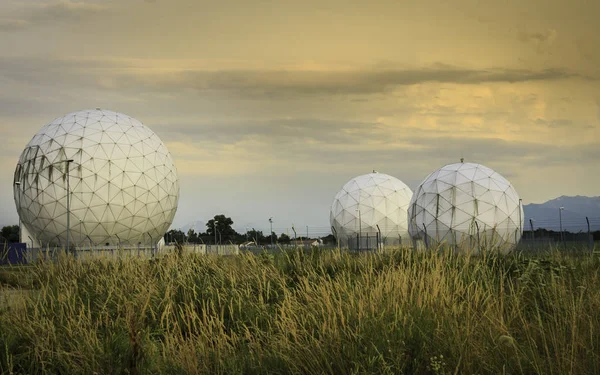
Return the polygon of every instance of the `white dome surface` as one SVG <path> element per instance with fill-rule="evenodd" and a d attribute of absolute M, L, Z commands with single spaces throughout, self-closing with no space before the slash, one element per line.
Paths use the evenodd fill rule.
<path fill-rule="evenodd" d="M 179 187 L 176 169 L 170 153 L 156 134 L 137 120 L 121 113 L 97 109 L 71 113 L 56 119 L 41 129 L 31 140 L 21 154 L 14 176 L 14 188 L 15 202 L 22 223 L 42 246 L 66 246 L 67 232 L 67 181 L 70 186 L 70 243 L 74 246 L 119 245 L 124 246 L 156 244 L 160 240 L 171 224 L 178 205 Z M 68 159 L 73 159 L 67 172 Z"/>
<path fill-rule="evenodd" d="M 510 251 L 521 239 L 524 215 L 519 196 L 509 181 L 493 170 L 480 164 L 468 163 L 457 163 L 445 166 L 428 176 L 417 188 L 411 202 L 409 210 L 409 230 L 413 239 L 427 240 L 430 246 L 445 243 L 465 249 L 485 248 L 489 250 Z"/>
<path fill-rule="evenodd" d="M 330 224 L 334 228 L 341 245 L 347 246 L 349 236 L 356 236 L 360 229 L 362 235 L 369 235 L 374 237 L 378 232 L 377 225 L 380 227 L 383 243 L 388 245 L 398 244 L 401 240 L 408 244 L 408 233 L 407 212 L 412 194 L 410 188 L 397 178 L 381 173 L 371 173 L 356 177 L 347 182 L 336 195 L 333 201 L 330 212 Z"/>

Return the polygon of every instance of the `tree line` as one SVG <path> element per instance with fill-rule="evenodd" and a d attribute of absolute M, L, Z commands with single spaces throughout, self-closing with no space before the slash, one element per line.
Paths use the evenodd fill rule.
<path fill-rule="evenodd" d="M 281 244 L 284 245 L 291 244 L 293 240 L 286 233 L 282 233 L 278 236 L 274 231 L 269 234 L 253 228 L 245 233 L 238 233 L 232 226 L 234 221 L 229 217 L 221 214 L 215 216 L 206 223 L 206 231 L 198 233 L 193 229 L 189 229 L 186 233 L 178 229 L 173 229 L 167 232 L 164 237 L 166 243 L 183 243 L 206 244 L 240 244 L 248 242 L 253 242 L 259 245 Z M 332 235 L 323 238 L 323 239 L 334 244 L 335 240 Z"/>
<path fill-rule="evenodd" d="M 285 245 L 291 244 L 293 240 L 285 233 L 281 233 L 278 237 L 274 231 L 270 235 L 254 229 L 250 230 L 245 233 L 238 233 L 232 226 L 234 221 L 230 218 L 222 214 L 217 215 L 206 223 L 206 231 L 198 233 L 193 229 L 188 230 L 187 233 L 177 229 L 173 229 L 164 234 L 164 239 L 166 243 L 176 243 L 211 244 L 241 244 L 247 242 L 254 242 L 259 245 L 268 245 L 272 243 Z M 0 243 L 15 243 L 19 242 L 19 225 L 9 225 L 2 228 L 0 232 Z M 328 242 L 335 243 L 334 236 L 330 235 L 322 238 Z"/>
<path fill-rule="evenodd" d="M 274 244 L 291 244 L 293 240 L 285 233 L 281 233 L 278 237 L 274 231 L 270 235 L 254 229 L 249 230 L 245 233 L 239 233 L 233 229 L 233 219 L 222 214 L 217 215 L 206 223 L 206 231 L 198 233 L 193 229 L 188 230 L 187 233 L 177 229 L 173 229 L 167 232 L 164 236 L 165 242 L 170 243 L 216 244 L 241 244 L 247 242 L 254 242 L 259 245 L 267 245 L 271 244 L 271 239 Z M 19 225 L 10 225 L 2 227 L 0 234 L 0 243 L 15 243 L 19 242 Z M 551 238 L 555 240 L 560 240 L 561 236 L 560 232 L 549 230 L 543 228 L 539 228 L 534 231 L 533 238 Z M 567 241 L 576 239 L 577 233 L 572 233 L 564 230 L 563 235 Z M 321 238 L 326 243 L 335 244 L 335 237 L 331 234 Z M 592 232 L 594 241 L 600 241 L 600 231 Z M 532 237 L 531 231 L 524 230 L 523 238 L 528 239 Z"/>

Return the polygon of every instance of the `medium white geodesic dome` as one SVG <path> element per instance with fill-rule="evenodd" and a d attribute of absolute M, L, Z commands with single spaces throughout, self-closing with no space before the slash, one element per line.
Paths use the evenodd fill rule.
<path fill-rule="evenodd" d="M 336 236 L 342 246 L 348 246 L 348 241 L 352 242 L 359 232 L 361 233 L 361 245 L 365 246 L 365 238 L 370 237 L 373 244 L 379 226 L 383 243 L 387 245 L 397 244 L 401 242 L 408 243 L 407 211 L 412 195 L 410 188 L 398 179 L 386 174 L 374 172 L 356 177 L 347 182 L 336 195 L 333 201 L 330 212 L 330 223 L 333 228 Z"/>
<path fill-rule="evenodd" d="M 69 241 L 71 246 L 87 247 L 101 245 L 121 246 L 156 245 L 169 227 L 177 209 L 179 190 L 176 168 L 169 152 L 157 135 L 138 120 L 123 114 L 106 110 L 96 109 L 71 113 L 56 119 L 41 129 L 31 140 L 21 154 L 14 176 L 14 197 L 21 222 L 42 246 L 65 246 L 67 241 L 67 215 L 70 220 Z M 67 187 L 70 192 L 70 210 L 67 212 Z"/>
<path fill-rule="evenodd" d="M 524 215 L 520 198 L 511 183 L 498 173 L 489 168 L 479 164 L 461 162 L 445 166 L 429 175 L 417 188 L 410 203 L 409 214 L 409 228 L 411 236 L 414 240 L 423 240 L 429 247 L 444 243 L 463 250 L 476 251 L 480 249 L 494 250 L 508 252 L 518 243 L 522 235 Z"/>

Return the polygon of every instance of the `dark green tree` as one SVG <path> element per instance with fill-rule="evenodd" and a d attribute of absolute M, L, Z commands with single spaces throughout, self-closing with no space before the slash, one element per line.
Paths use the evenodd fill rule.
<path fill-rule="evenodd" d="M 206 224 L 207 230 L 206 232 L 212 239 L 213 244 L 215 240 L 215 220 L 217 223 L 216 227 L 217 233 L 217 241 L 220 241 L 222 243 L 227 243 L 236 239 L 237 232 L 232 228 L 233 223 L 232 219 L 222 214 L 220 214 L 209 220 Z"/>
<path fill-rule="evenodd" d="M 11 243 L 19 242 L 19 226 L 17 225 L 8 225 L 2 228 L 2 232 L 0 232 L 0 242 L 4 242 Z"/>
<path fill-rule="evenodd" d="M 322 238 L 324 244 L 333 245 L 337 245 L 337 241 L 334 235 L 332 234 L 330 234 Z"/>
<path fill-rule="evenodd" d="M 185 234 L 183 231 L 176 229 L 172 229 L 165 234 L 164 239 L 165 237 L 165 242 L 168 243 L 176 242 L 182 244 L 180 243 L 185 243 L 187 239 Z"/>
<path fill-rule="evenodd" d="M 187 241 L 190 243 L 198 244 L 200 241 L 198 234 L 193 230 L 195 229 L 190 228 L 187 233 Z"/>
<path fill-rule="evenodd" d="M 17 225 L 14 225 L 10 226 L 4 226 L 1 231 L 0 234 L 0 242 L 2 243 L 6 242 L 7 243 L 15 243 L 19 242 L 19 226 Z"/>
<path fill-rule="evenodd" d="M 291 243 L 291 239 L 286 233 L 282 233 L 279 237 L 277 241 L 278 243 L 285 244 L 289 244 Z"/>
<path fill-rule="evenodd" d="M 236 233 L 232 242 L 236 244 L 240 244 L 245 242 L 247 241 L 246 239 L 247 237 L 245 233 Z"/>
<path fill-rule="evenodd" d="M 275 244 L 277 243 L 277 236 L 275 232 L 271 232 L 271 234 L 270 236 L 266 238 L 267 244 L 269 245 L 271 244 L 271 240 L 272 238 L 272 243 Z"/>
<path fill-rule="evenodd" d="M 254 229 L 247 231 L 248 238 L 250 241 L 254 241 L 257 244 L 264 244 L 267 242 L 268 238 L 267 238 L 263 235 L 262 231 L 258 231 L 253 228 Z"/>

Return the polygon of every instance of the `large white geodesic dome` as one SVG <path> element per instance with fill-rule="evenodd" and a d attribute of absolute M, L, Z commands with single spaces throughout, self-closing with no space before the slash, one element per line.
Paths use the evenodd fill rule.
<path fill-rule="evenodd" d="M 373 245 L 379 227 L 383 244 L 390 245 L 397 244 L 401 242 L 408 243 L 407 211 L 412 195 L 410 188 L 398 179 L 387 174 L 374 172 L 356 177 L 347 182 L 336 195 L 333 201 L 330 212 L 330 223 L 334 230 L 336 236 L 342 246 L 348 246 L 360 232 L 360 241 L 364 247 L 370 237 Z"/>
<path fill-rule="evenodd" d="M 521 200 L 511 183 L 498 173 L 489 168 L 479 164 L 461 162 L 445 166 L 429 175 L 417 188 L 410 203 L 409 214 L 409 228 L 411 236 L 414 240 L 423 240 L 429 247 L 445 243 L 463 250 L 476 251 L 483 249 L 507 252 L 514 248 L 521 238 L 524 218 Z"/>
<path fill-rule="evenodd" d="M 120 246 L 155 245 L 169 228 L 177 209 L 179 188 L 176 169 L 172 158 L 166 147 L 154 132 L 132 117 L 108 110 L 97 109 L 78 111 L 58 118 L 42 128 L 29 142 L 20 157 L 14 175 L 14 197 L 20 219 L 26 230 L 43 246 L 65 246 L 67 242 L 67 216 L 70 220 L 69 231 L 70 246 Z M 70 210 L 67 210 L 67 197 L 70 197 Z"/>

